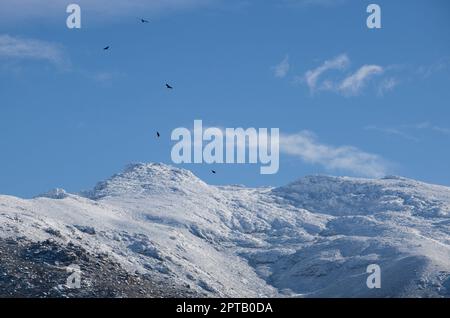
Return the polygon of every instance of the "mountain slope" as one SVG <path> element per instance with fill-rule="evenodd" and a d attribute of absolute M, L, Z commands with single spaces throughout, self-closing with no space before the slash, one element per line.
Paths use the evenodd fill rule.
<path fill-rule="evenodd" d="M 206 184 L 188 171 L 161 164 L 135 164 L 96 186 L 93 190 L 77 195 L 56 190 L 30 200 L 25 200 L 8 196 L 0 196 L 0 247 L 2 240 L 25 241 L 29 244 L 49 240 L 62 248 L 70 244 L 85 251 L 91 258 L 102 257 L 130 275 L 150 278 L 156 286 L 159 282 L 182 291 L 177 296 L 197 296 L 262 297 L 272 296 L 335 297 L 341 296 L 354 297 L 450 297 L 450 189 L 392 176 L 380 180 L 328 177 L 307 177 L 284 187 L 255 189 L 235 186 L 216 187 Z M 380 265 L 382 272 L 382 289 L 368 289 L 366 285 L 366 267 L 374 263 Z M 124 297 L 137 295 L 127 290 L 118 294 Z M 91 272 L 88 261 L 79 265 Z M 92 296 L 100 292 L 93 289 Z M 0 279 L 0 285 L 7 284 Z"/>

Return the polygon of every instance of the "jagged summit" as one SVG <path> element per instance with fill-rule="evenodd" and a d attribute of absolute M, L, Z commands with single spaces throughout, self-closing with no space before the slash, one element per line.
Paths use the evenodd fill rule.
<path fill-rule="evenodd" d="M 188 170 L 175 167 L 161 163 L 135 163 L 127 166 L 123 172 L 114 175 L 108 179 L 100 182 L 95 186 L 93 190 L 84 192 L 82 194 L 92 199 L 98 199 L 107 196 L 136 195 L 140 195 L 151 192 L 163 192 L 170 189 L 194 189 L 197 187 L 206 187 L 207 185 L 192 173 Z"/>
<path fill-rule="evenodd" d="M 63 199 L 68 197 L 70 195 L 63 189 L 59 188 L 55 188 L 45 193 L 41 194 L 35 197 L 37 198 L 41 197 L 53 199 Z"/>

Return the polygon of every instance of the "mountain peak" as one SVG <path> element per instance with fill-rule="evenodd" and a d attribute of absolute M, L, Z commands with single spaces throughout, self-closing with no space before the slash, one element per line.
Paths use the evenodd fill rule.
<path fill-rule="evenodd" d="M 82 194 L 92 199 L 98 199 L 107 196 L 140 195 L 144 195 L 149 193 L 162 192 L 172 189 L 187 188 L 191 188 L 194 186 L 207 186 L 205 183 L 195 176 L 192 172 L 161 163 L 136 163 L 126 166 L 123 172 L 114 175 L 108 179 L 100 182 L 91 190 Z"/>

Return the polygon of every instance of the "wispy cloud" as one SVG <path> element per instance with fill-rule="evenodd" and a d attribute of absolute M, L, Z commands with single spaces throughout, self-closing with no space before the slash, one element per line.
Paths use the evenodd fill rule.
<path fill-rule="evenodd" d="M 380 132 L 384 134 L 397 136 L 408 140 L 417 142 L 421 140 L 420 139 L 398 128 L 386 127 L 379 127 L 374 125 L 370 125 L 365 127 L 365 130 L 368 130 Z"/>
<path fill-rule="evenodd" d="M 378 155 L 369 153 L 361 150 L 353 146 L 334 146 L 321 143 L 313 132 L 305 130 L 297 133 L 289 134 L 285 134 L 281 133 L 279 137 L 279 148 L 280 154 L 298 159 L 308 164 L 313 164 L 322 166 L 328 172 L 343 172 L 358 176 L 372 177 L 376 178 L 386 176 L 389 171 L 390 163 Z M 234 146 L 240 150 L 254 149 L 258 149 L 258 139 L 242 140 L 235 140 L 233 135 L 229 135 L 225 128 L 219 126 L 218 132 L 225 136 L 227 142 L 232 142 L 231 146 Z M 267 135 L 259 135 L 259 142 L 267 143 Z M 211 127 L 204 126 L 202 131 L 193 129 L 190 132 L 200 134 L 206 129 Z M 225 142 L 224 146 L 228 145 Z M 196 146 L 201 147 L 201 145 Z"/>
<path fill-rule="evenodd" d="M 287 54 L 284 59 L 277 65 L 273 67 L 272 67 L 274 74 L 274 76 L 278 78 L 282 78 L 286 77 L 290 69 L 289 57 Z"/>
<path fill-rule="evenodd" d="M 110 83 L 118 79 L 121 79 L 124 75 L 124 73 L 116 71 L 84 71 L 82 70 L 78 73 L 93 81 L 97 83 L 106 84 L 106 83 Z"/>
<path fill-rule="evenodd" d="M 365 65 L 360 67 L 356 72 L 347 77 L 339 84 L 338 89 L 341 92 L 346 95 L 356 95 L 360 93 L 362 88 L 364 87 L 369 79 L 375 75 L 383 73 L 383 67 L 376 65 Z"/>
<path fill-rule="evenodd" d="M 419 130 L 429 130 L 446 135 L 450 135 L 450 128 L 446 127 L 441 127 L 443 126 L 436 125 L 430 122 L 424 122 L 413 125 L 405 126 L 405 127 L 414 129 Z"/>
<path fill-rule="evenodd" d="M 340 79 L 336 78 L 325 77 L 325 73 L 331 70 L 336 70 L 342 73 L 347 69 L 350 64 L 350 59 L 346 54 L 342 54 L 324 62 L 317 68 L 306 71 L 303 77 L 297 77 L 296 79 L 306 84 L 312 94 L 318 91 L 329 91 L 344 95 L 345 96 L 355 96 L 361 93 L 368 83 L 374 76 L 379 75 L 385 72 L 385 68 L 379 65 L 369 64 L 364 65 L 352 73 L 348 74 L 344 77 Z M 382 82 L 383 87 L 378 89 L 383 92 L 385 92 L 394 88 L 397 83 L 392 80 L 387 82 Z"/>
<path fill-rule="evenodd" d="M 16 59 L 21 60 L 25 59 L 46 61 L 60 67 L 67 67 L 69 63 L 68 59 L 65 55 L 61 46 L 56 44 L 35 39 L 23 38 L 15 37 L 7 35 L 0 35 L 0 58 L 7 59 Z"/>
<path fill-rule="evenodd" d="M 421 141 L 423 136 L 417 137 L 421 132 L 432 132 L 446 136 L 450 136 L 450 128 L 437 125 L 427 121 L 418 123 L 403 125 L 399 125 L 396 127 L 382 127 L 374 125 L 365 126 L 365 130 L 377 131 L 382 133 L 403 138 L 408 140 L 417 142 Z"/>
<path fill-rule="evenodd" d="M 418 74 L 425 78 L 428 78 L 437 73 L 450 69 L 450 57 L 444 57 L 429 65 L 424 65 L 420 66 L 417 70 Z"/>
<path fill-rule="evenodd" d="M 352 73 L 348 73 L 348 69 L 351 62 L 349 57 L 344 53 L 331 59 L 325 61 L 318 67 L 308 70 L 301 76 L 295 76 L 295 83 L 305 84 L 313 96 L 320 91 L 333 92 L 348 97 L 360 95 L 365 88 L 372 87 L 378 96 L 382 97 L 391 92 L 402 83 L 405 83 L 422 78 L 426 79 L 438 73 L 450 70 L 450 57 L 444 57 L 431 64 L 422 66 L 404 65 L 393 64 L 384 66 L 373 64 L 365 64 L 356 69 Z M 328 73 L 333 70 L 337 71 L 338 75 Z"/>
<path fill-rule="evenodd" d="M 345 171 L 355 175 L 373 177 L 381 177 L 386 175 L 388 171 L 388 162 L 378 155 L 365 152 L 353 146 L 333 146 L 324 144 L 319 142 L 314 134 L 308 131 L 302 131 L 301 133 L 280 136 L 280 152 L 296 157 L 307 163 L 314 164 L 318 164 L 331 171 Z"/>
<path fill-rule="evenodd" d="M 383 96 L 388 92 L 392 91 L 399 83 L 399 80 L 393 77 L 389 77 L 382 80 L 378 87 L 378 94 L 379 96 Z"/>
<path fill-rule="evenodd" d="M 66 53 L 63 46 L 55 43 L 34 39 L 0 34 L 0 63 L 2 60 L 13 63 L 4 63 L 4 69 L 10 72 L 17 73 L 21 73 L 24 68 L 21 61 L 31 61 L 46 62 L 55 66 L 60 70 L 77 74 L 99 83 L 107 83 L 123 76 L 123 74 L 116 71 L 103 71 L 87 70 L 76 68 L 72 65 L 69 57 Z"/>
<path fill-rule="evenodd" d="M 346 54 L 342 54 L 338 56 L 326 61 L 321 65 L 315 69 L 309 70 L 305 73 L 304 78 L 311 92 L 314 92 L 317 88 L 319 79 L 322 74 L 330 70 L 343 70 L 349 66 L 350 60 Z"/>
<path fill-rule="evenodd" d="M 443 134 L 448 135 L 450 136 L 450 128 L 441 127 L 437 126 L 433 126 L 432 129 L 437 132 L 439 132 Z"/>

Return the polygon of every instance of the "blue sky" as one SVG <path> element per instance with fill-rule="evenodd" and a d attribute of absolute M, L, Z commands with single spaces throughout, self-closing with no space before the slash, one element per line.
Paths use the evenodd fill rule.
<path fill-rule="evenodd" d="M 133 162 L 162 162 L 171 164 L 171 131 L 178 127 L 192 127 L 194 119 L 201 119 L 206 126 L 229 127 L 280 128 L 285 148 L 281 151 L 279 174 L 259 175 L 259 165 L 183 165 L 211 184 L 281 185 L 305 175 L 322 174 L 376 177 L 386 174 L 395 174 L 439 184 L 450 185 L 450 86 L 450 5 L 448 1 L 374 1 L 382 8 L 382 30 L 369 30 L 366 25 L 368 1 L 289 0 L 267 1 L 176 0 L 134 1 L 60 1 L 56 7 L 53 1 L 24 0 L 21 4 L 6 0 L 0 3 L 0 193 L 29 197 L 59 186 L 73 192 L 87 189 Z M 79 3 L 82 10 L 82 29 L 72 31 L 66 27 L 66 3 Z M 176 87 L 172 92 L 164 88 L 166 81 Z M 139 23 L 140 16 L 150 20 L 148 24 Z M 162 139 L 154 138 L 155 131 L 161 131 Z M 212 168 L 218 171 L 214 176 L 209 172 Z"/>

